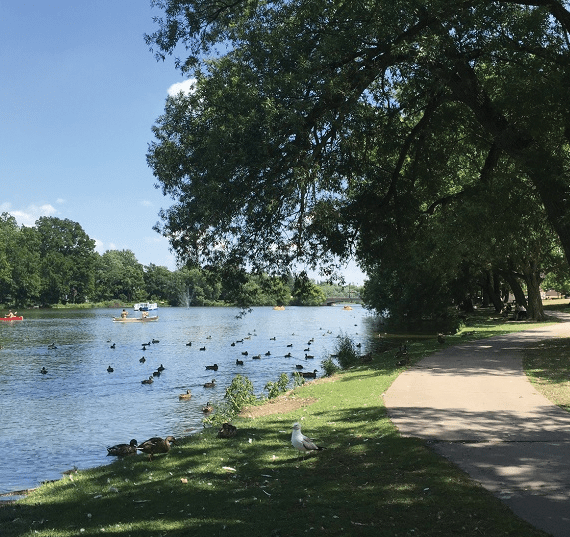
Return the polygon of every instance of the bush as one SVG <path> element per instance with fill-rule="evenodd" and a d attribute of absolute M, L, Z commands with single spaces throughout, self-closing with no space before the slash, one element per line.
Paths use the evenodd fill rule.
<path fill-rule="evenodd" d="M 268 399 L 272 399 L 287 391 L 288 386 L 289 382 L 289 378 L 286 373 L 282 373 L 277 381 L 273 382 L 274 381 L 268 381 L 264 388 L 268 393 Z"/>
<path fill-rule="evenodd" d="M 331 376 L 335 374 L 336 372 L 340 370 L 340 368 L 334 361 L 331 356 L 329 356 L 321 362 L 322 367 L 325 373 L 325 376 Z"/>
<path fill-rule="evenodd" d="M 337 358 L 338 363 L 342 369 L 347 369 L 355 365 L 359 362 L 359 353 L 358 353 L 354 343 L 350 337 L 344 335 L 340 336 L 336 346 L 336 350 L 335 354 Z"/>

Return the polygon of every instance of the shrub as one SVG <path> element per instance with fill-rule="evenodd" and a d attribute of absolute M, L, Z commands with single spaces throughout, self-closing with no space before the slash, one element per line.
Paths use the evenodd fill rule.
<path fill-rule="evenodd" d="M 286 373 L 282 373 L 277 381 L 273 382 L 274 381 L 268 381 L 264 388 L 268 393 L 268 399 L 272 399 L 287 391 L 288 386 L 289 382 L 289 378 Z"/>
<path fill-rule="evenodd" d="M 325 376 L 331 376 L 341 369 L 340 368 L 334 361 L 331 356 L 329 356 L 321 362 L 322 367 L 325 373 Z"/>
<path fill-rule="evenodd" d="M 355 345 L 351 338 L 345 335 L 340 336 L 336 345 L 336 350 L 335 354 L 337 358 L 338 363 L 342 369 L 346 369 L 357 364 L 359 360 L 359 354 L 356 349 Z"/>

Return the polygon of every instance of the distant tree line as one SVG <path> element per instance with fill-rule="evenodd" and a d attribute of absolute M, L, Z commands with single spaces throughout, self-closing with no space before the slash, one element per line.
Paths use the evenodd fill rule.
<path fill-rule="evenodd" d="M 304 274 L 273 277 L 266 274 L 253 275 L 241 269 L 185 267 L 172 271 L 166 267 L 153 264 L 143 266 L 131 250 L 109 250 L 102 254 L 95 251 L 95 243 L 77 222 L 53 217 L 40 217 L 33 227 L 19 226 L 15 218 L 6 212 L 0 216 L 0 304 L 13 305 L 18 307 L 92 303 L 155 301 L 173 306 L 236 305 L 240 306 L 263 305 L 318 305 L 323 303 L 327 296 L 348 296 L 349 292 L 345 287 L 323 284 L 318 285 Z M 359 289 L 352 286 L 351 295 Z"/>

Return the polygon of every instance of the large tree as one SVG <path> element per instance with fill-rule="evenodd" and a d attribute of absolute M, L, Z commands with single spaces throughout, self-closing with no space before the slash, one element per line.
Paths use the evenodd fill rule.
<path fill-rule="evenodd" d="M 40 217 L 34 224 L 40 239 L 39 243 L 41 286 L 41 299 L 46 304 L 53 304 L 61 301 L 76 302 L 85 302 L 94 290 L 95 241 L 88 236 L 79 223 L 70 220 L 53 217 Z"/>
<path fill-rule="evenodd" d="M 300 257 L 309 264 L 349 254 L 356 248 L 362 258 L 372 241 L 396 241 L 400 233 L 413 232 L 442 206 L 480 191 L 498 170 L 513 169 L 510 182 L 529 181 L 566 254 L 570 259 L 569 176 L 570 107 L 569 2 L 553 0 L 415 0 L 344 1 L 340 0 L 301 0 L 213 2 L 209 0 L 157 0 L 152 3 L 165 11 L 157 30 L 146 39 L 160 58 L 186 48 L 177 65 L 196 81 L 192 92 L 170 98 L 154 130 L 156 140 L 149 146 L 148 161 L 164 193 L 176 202 L 161 213 L 162 221 L 156 228 L 169 237 L 177 253 L 195 261 L 285 267 Z"/>

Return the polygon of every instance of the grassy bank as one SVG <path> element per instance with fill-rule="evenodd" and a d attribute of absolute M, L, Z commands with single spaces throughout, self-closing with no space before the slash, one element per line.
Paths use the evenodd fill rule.
<path fill-rule="evenodd" d="M 214 429 L 183 439 L 166 455 L 157 456 L 151 463 L 141 454 L 101 468 L 69 474 L 60 481 L 42 486 L 20 502 L 0 508 L 1 536 L 39 535 L 43 536 L 106 535 L 124 536 L 197 535 L 268 536 L 326 535 L 351 536 L 488 535 L 538 536 L 544 534 L 516 517 L 499 501 L 455 467 L 433 453 L 423 441 L 401 437 L 386 416 L 382 395 L 402 369 L 397 367 L 394 350 L 375 355 L 372 362 L 331 378 L 309 383 L 260 411 L 235 421 L 239 433 L 232 439 L 217 439 Z M 462 333 L 447 337 L 445 345 L 530 327 L 525 323 L 506 323 L 492 315 L 483 314 L 471 320 Z M 301 461 L 290 444 L 291 424 L 300 420 L 304 432 L 328 448 Z M 434 339 L 407 341 L 411 363 L 442 347 Z"/>

